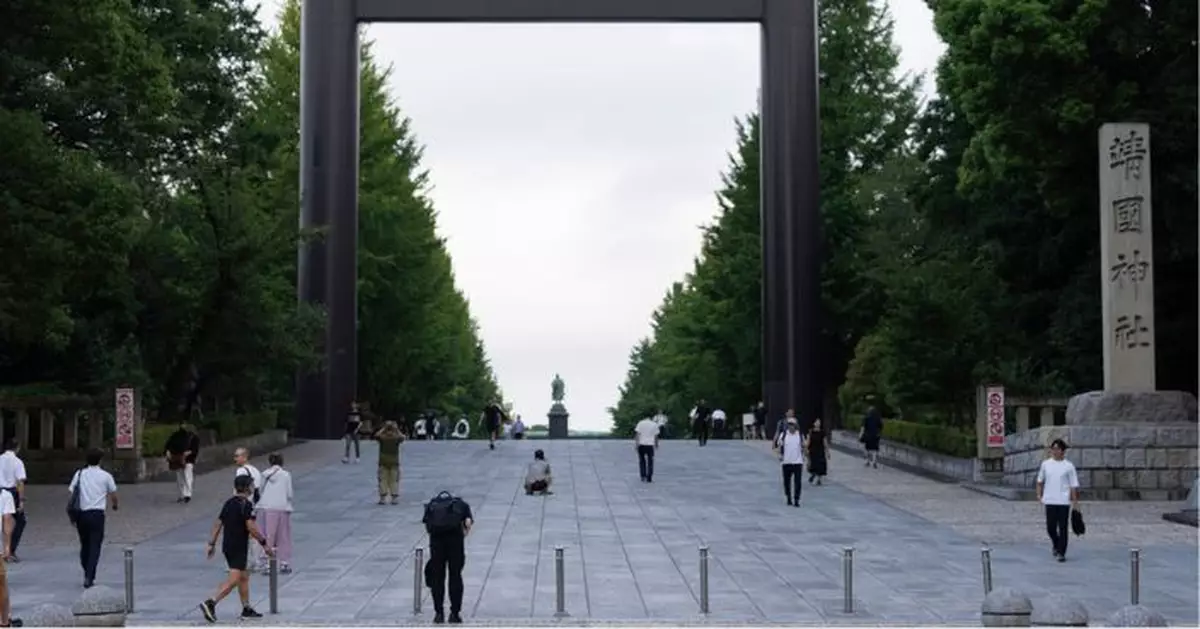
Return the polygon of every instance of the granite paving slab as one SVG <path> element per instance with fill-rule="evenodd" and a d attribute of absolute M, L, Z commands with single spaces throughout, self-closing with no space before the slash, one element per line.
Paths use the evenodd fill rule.
<path fill-rule="evenodd" d="M 262 624 L 427 625 L 433 613 L 427 588 L 418 588 L 422 613 L 413 615 L 413 549 L 425 545 L 421 505 L 442 488 L 461 495 L 471 504 L 478 521 L 467 542 L 464 611 L 467 621 L 492 625 L 610 626 L 615 623 L 697 625 L 976 625 L 982 594 L 978 529 L 991 543 L 995 584 L 1025 588 L 1031 596 L 1055 592 L 1079 598 L 1094 619 L 1104 618 L 1128 599 L 1128 547 L 1110 534 L 1092 535 L 1094 526 L 1120 525 L 1115 516 L 1089 527 L 1088 537 L 1071 539 L 1070 562 L 1053 563 L 1036 509 L 1008 513 L 991 527 L 960 512 L 948 523 L 921 513 L 975 509 L 981 518 L 995 512 L 990 503 L 962 502 L 955 486 L 942 487 L 947 505 L 938 505 L 926 480 L 891 469 L 866 469 L 849 457 L 835 457 L 825 486 L 805 486 L 801 508 L 784 505 L 777 462 L 758 444 L 715 440 L 703 449 L 687 441 L 665 441 L 658 453 L 654 484 L 639 483 L 632 443 L 612 440 L 503 441 L 494 452 L 481 442 L 417 442 L 404 445 L 401 505 L 375 505 L 375 446 L 365 442 L 363 463 L 342 465 L 338 443 L 306 443 L 309 460 L 295 472 L 294 573 L 280 576 L 279 614 L 269 614 Z M 232 472 L 224 471 L 206 483 L 179 526 L 156 532 L 135 545 L 135 611 L 130 624 L 202 624 L 196 606 L 224 577 L 222 561 L 203 559 L 203 544 Z M 1142 552 L 1141 602 L 1181 625 L 1197 623 L 1197 546 L 1179 540 L 1168 522 L 1155 529 L 1136 518 Z M 9 579 L 16 615 L 42 602 L 71 603 L 80 592 L 77 552 L 70 544 L 30 552 L 23 563 L 10 566 Z M 537 447 L 545 450 L 554 472 L 553 496 L 529 498 L 521 490 L 523 470 Z M 105 546 L 98 582 L 120 589 L 123 582 L 122 543 Z M 843 613 L 843 550 L 854 547 L 854 614 Z M 709 546 L 709 616 L 700 614 L 699 546 Z M 565 618 L 556 618 L 555 546 L 563 546 Z M 268 613 L 267 577 L 255 576 L 251 597 L 261 612 Z M 918 486 L 921 498 L 905 502 L 910 493 L 880 496 L 876 487 Z M 217 611 L 223 623 L 235 618 L 237 602 L 227 601 Z M 1023 506 L 984 496 L 1013 512 Z M 173 509 L 156 497 L 153 509 Z M 995 527 L 1022 529 L 1001 536 Z"/>

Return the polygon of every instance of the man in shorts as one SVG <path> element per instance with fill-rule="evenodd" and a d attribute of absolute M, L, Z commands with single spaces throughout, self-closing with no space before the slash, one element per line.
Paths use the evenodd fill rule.
<path fill-rule="evenodd" d="M 208 623 L 216 623 L 215 606 L 236 588 L 242 605 L 241 619 L 262 618 L 261 614 L 251 607 L 249 593 L 249 583 L 248 556 L 251 538 L 258 542 L 268 556 L 273 552 L 266 544 L 266 537 L 257 529 L 251 498 L 253 490 L 253 478 L 248 475 L 237 475 L 234 482 L 235 494 L 226 501 L 214 525 L 206 549 L 206 555 L 210 560 L 214 554 L 218 537 L 222 538 L 222 549 L 229 571 L 229 575 L 212 597 L 201 603 L 200 608 Z"/>
<path fill-rule="evenodd" d="M 13 493 L 8 491 L 0 491 L 0 518 L 2 518 L 2 549 L 0 549 L 0 627 L 19 627 L 23 625 L 22 620 L 10 617 L 11 609 L 7 580 L 6 567 L 7 561 L 11 554 L 12 535 L 15 527 L 15 518 L 17 511 L 16 503 L 13 497 Z"/>
<path fill-rule="evenodd" d="M 498 401 L 494 401 L 486 407 L 483 412 L 483 423 L 489 439 L 489 449 L 495 450 L 495 443 L 500 437 L 500 433 L 503 422 L 506 419 L 505 414 Z"/>

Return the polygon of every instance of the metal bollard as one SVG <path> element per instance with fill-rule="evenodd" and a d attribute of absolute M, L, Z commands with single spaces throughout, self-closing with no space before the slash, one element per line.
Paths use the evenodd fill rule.
<path fill-rule="evenodd" d="M 565 592 L 565 580 L 564 551 L 563 546 L 559 545 L 555 547 L 555 577 L 556 599 L 556 610 L 555 617 L 564 617 L 568 615 L 566 611 Z"/>
<path fill-rule="evenodd" d="M 993 588 L 992 570 L 991 561 L 991 549 L 985 545 L 981 551 L 982 577 L 985 596 L 991 592 Z"/>
<path fill-rule="evenodd" d="M 844 591 L 844 599 L 843 612 L 849 614 L 854 613 L 853 572 L 853 559 L 854 547 L 843 547 L 843 569 Z"/>
<path fill-rule="evenodd" d="M 1130 605 L 1140 605 L 1140 549 L 1134 548 L 1130 550 Z"/>
<path fill-rule="evenodd" d="M 419 547 L 414 550 L 413 577 L 413 616 L 420 615 L 422 611 L 422 590 L 421 585 L 423 572 L 424 556 L 424 549 Z"/>
<path fill-rule="evenodd" d="M 709 548 L 706 546 L 699 546 L 700 594 L 699 593 L 700 610 L 702 614 L 707 614 L 710 612 L 709 601 Z"/>
<path fill-rule="evenodd" d="M 269 612 L 272 614 L 278 614 L 278 587 L 279 565 L 277 554 L 277 548 L 272 547 L 268 565 L 269 570 L 268 574 L 269 578 Z"/>
<path fill-rule="evenodd" d="M 134 550 L 132 546 L 127 546 L 124 550 L 125 590 L 125 597 L 126 613 L 134 613 L 134 561 L 133 556 Z"/>

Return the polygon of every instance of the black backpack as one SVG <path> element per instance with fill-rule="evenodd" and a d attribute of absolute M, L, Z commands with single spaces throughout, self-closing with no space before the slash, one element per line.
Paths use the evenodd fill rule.
<path fill-rule="evenodd" d="M 434 535 L 455 533 L 459 534 L 463 533 L 463 525 L 467 512 L 467 505 L 462 499 L 454 496 L 446 491 L 442 491 L 426 504 L 423 521 L 429 534 Z"/>

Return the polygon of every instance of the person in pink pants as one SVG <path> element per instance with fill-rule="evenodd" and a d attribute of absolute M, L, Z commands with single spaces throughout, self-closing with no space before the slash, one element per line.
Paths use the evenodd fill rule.
<path fill-rule="evenodd" d="M 262 472 L 262 486 L 260 492 L 260 499 L 256 506 L 258 524 L 267 538 L 267 547 L 275 547 L 281 573 L 291 573 L 292 545 L 292 536 L 290 522 L 290 516 L 293 509 L 293 488 L 291 474 L 283 468 L 283 456 L 279 453 L 273 453 L 268 458 L 270 467 Z"/>

